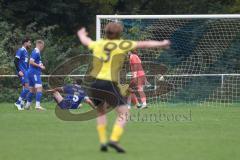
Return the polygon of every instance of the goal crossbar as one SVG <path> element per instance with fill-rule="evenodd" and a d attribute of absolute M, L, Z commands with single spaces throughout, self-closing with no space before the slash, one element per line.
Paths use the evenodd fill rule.
<path fill-rule="evenodd" d="M 197 18 L 197 19 L 201 18 L 203 19 L 208 18 L 206 19 L 212 18 L 210 19 L 221 18 L 240 18 L 240 14 L 202 14 L 200 15 L 97 15 L 96 18 L 99 19 L 110 19 L 114 18 L 119 19 L 192 19 Z"/>
<path fill-rule="evenodd" d="M 236 74 L 232 73 L 234 74 L 189 74 L 173 75 L 163 75 L 161 76 L 168 77 L 215 77 L 230 76 L 240 76 L 240 74 Z M 47 77 L 45 78 L 54 77 L 83 77 L 87 75 L 41 75 L 41 77 Z M 17 77 L 17 75 L 0 75 L 0 77 L 4 77 L 2 78 L 7 77 L 5 78 Z M 158 75 L 145 75 L 148 76 L 160 76 Z M 128 76 L 131 77 L 131 75 Z"/>
<path fill-rule="evenodd" d="M 137 19 L 209 19 L 234 18 L 240 18 L 240 14 L 201 14 L 199 15 L 96 15 L 96 40 L 99 40 L 101 37 L 101 19 Z"/>

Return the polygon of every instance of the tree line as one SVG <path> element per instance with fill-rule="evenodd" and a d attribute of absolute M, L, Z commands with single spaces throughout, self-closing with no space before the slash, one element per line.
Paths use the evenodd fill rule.
<path fill-rule="evenodd" d="M 45 74 L 51 73 L 57 65 L 63 61 L 64 59 L 72 57 L 81 53 L 87 53 L 86 49 L 80 45 L 75 33 L 82 26 L 86 26 L 91 37 L 95 38 L 96 15 L 101 14 L 151 14 L 158 14 L 162 15 L 171 14 L 215 14 L 238 13 L 240 10 L 240 0 L 176 0 L 172 1 L 166 0 L 86 0 L 43 0 L 39 1 L 33 0 L 0 0 L 0 74 L 15 74 L 15 71 L 13 61 L 17 48 L 21 46 L 21 40 L 27 36 L 34 40 L 41 38 L 45 40 L 46 46 L 43 56 L 47 70 Z M 0 101 L 8 99 L 12 100 L 15 88 L 19 88 L 15 80 L 0 78 L 1 83 L 0 84 L 1 92 Z M 10 86 L 15 86 L 11 92 L 7 88 Z"/>

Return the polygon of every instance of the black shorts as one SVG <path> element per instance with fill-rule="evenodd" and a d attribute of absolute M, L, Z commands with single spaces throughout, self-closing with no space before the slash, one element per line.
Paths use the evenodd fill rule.
<path fill-rule="evenodd" d="M 58 102 L 54 97 L 54 99 L 58 106 L 62 109 L 77 109 L 75 108 L 74 108 L 72 104 L 73 104 L 72 100 L 63 99 L 62 101 L 58 103 Z"/>
<path fill-rule="evenodd" d="M 58 106 L 62 109 L 71 109 L 71 105 L 72 105 L 71 101 L 67 100 L 63 99 L 65 100 L 62 100 L 59 104 L 58 102 Z"/>
<path fill-rule="evenodd" d="M 94 79 L 86 89 L 88 95 L 93 101 L 93 102 L 96 106 L 100 106 L 104 104 L 104 102 L 105 102 L 111 106 L 114 107 L 127 104 L 126 102 L 126 98 L 124 98 L 121 94 L 116 82 L 109 81 L 105 80 Z"/>

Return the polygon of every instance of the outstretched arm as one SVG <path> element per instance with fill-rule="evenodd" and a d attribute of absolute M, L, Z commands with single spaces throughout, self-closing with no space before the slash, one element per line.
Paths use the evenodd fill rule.
<path fill-rule="evenodd" d="M 92 41 L 92 40 L 89 36 L 88 38 L 88 33 L 87 33 L 85 28 L 81 28 L 78 32 L 78 36 L 81 43 L 86 46 L 90 46 L 89 45 Z"/>
<path fill-rule="evenodd" d="M 168 40 L 158 41 L 148 40 L 150 41 L 138 41 L 137 43 L 137 47 L 135 48 L 143 48 L 141 49 L 148 48 L 169 48 L 171 44 L 172 43 Z"/>
<path fill-rule="evenodd" d="M 58 87 L 50 90 L 46 90 L 45 92 L 50 93 L 59 92 L 63 92 L 63 87 Z"/>

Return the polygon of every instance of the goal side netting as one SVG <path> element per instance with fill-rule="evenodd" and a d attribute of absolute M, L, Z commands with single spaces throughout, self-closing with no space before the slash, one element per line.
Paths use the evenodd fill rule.
<path fill-rule="evenodd" d="M 123 24 L 124 28 L 123 38 L 134 40 L 157 40 L 170 39 L 172 43 L 171 48 L 167 50 L 157 49 L 139 49 L 138 51 L 143 63 L 143 67 L 146 73 L 150 85 L 145 86 L 145 90 L 148 102 L 155 103 L 163 102 L 170 103 L 186 103 L 213 104 L 217 103 L 222 104 L 240 103 L 240 15 L 187 15 L 183 16 L 179 15 L 163 16 L 152 15 L 146 16 L 140 16 L 127 15 L 123 16 L 117 15 L 99 15 L 97 18 L 97 39 L 104 38 L 104 28 L 108 22 L 119 22 Z M 126 84 L 129 80 L 129 73 L 130 71 L 128 62 L 126 61 L 121 77 L 121 82 Z"/>

